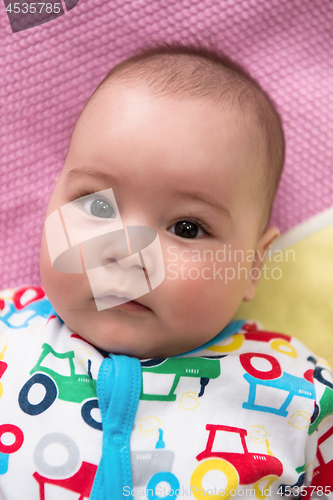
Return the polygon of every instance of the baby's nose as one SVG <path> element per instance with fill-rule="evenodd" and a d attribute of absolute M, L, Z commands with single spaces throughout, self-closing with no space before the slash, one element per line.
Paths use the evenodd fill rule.
<path fill-rule="evenodd" d="M 101 264 L 104 265 L 114 262 L 119 262 L 123 260 L 127 257 L 131 255 L 131 250 L 126 235 L 126 231 L 124 229 L 110 233 L 106 238 L 106 245 L 101 250 Z"/>
<path fill-rule="evenodd" d="M 125 232 L 123 229 L 115 231 L 98 236 L 94 238 L 88 239 L 81 244 L 82 251 L 85 269 L 87 270 L 102 266 L 104 266 L 114 262 L 122 260 L 129 256 L 130 254 Z"/>

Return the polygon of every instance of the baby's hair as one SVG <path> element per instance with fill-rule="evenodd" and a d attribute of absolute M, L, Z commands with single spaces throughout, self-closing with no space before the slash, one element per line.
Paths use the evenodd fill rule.
<path fill-rule="evenodd" d="M 265 160 L 262 178 L 259 182 L 261 190 L 257 195 L 262 200 L 263 210 L 260 232 L 265 228 L 270 218 L 273 204 L 280 180 L 285 160 L 285 142 L 282 121 L 275 104 L 269 95 L 249 73 L 246 69 L 222 52 L 197 45 L 188 45 L 174 42 L 172 43 L 160 43 L 140 49 L 136 54 L 112 68 L 96 89 L 91 97 L 95 96 L 108 82 L 133 84 L 142 83 L 146 85 L 153 94 L 169 95 L 176 98 L 201 98 L 218 105 L 222 104 L 231 107 L 238 106 L 245 114 L 254 118 L 261 135 Z M 253 184 L 258 185 L 258 181 L 254 180 Z"/>

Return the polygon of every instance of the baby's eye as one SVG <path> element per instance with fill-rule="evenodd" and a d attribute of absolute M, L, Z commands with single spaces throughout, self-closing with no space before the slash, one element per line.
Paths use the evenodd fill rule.
<path fill-rule="evenodd" d="M 90 214 L 96 217 L 101 218 L 116 218 L 116 213 L 112 206 L 110 202 L 100 197 L 90 197 L 82 203 L 83 208 Z"/>
<path fill-rule="evenodd" d="M 200 236 L 210 234 L 206 230 L 202 228 L 202 225 L 193 221 L 188 220 L 184 220 L 176 223 L 169 227 L 174 228 L 171 232 L 176 235 L 183 238 L 195 239 L 198 235 Z"/>

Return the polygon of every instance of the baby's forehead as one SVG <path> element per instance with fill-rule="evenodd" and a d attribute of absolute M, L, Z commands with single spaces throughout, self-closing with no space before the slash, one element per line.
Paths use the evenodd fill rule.
<path fill-rule="evenodd" d="M 118 113 L 130 108 L 146 107 L 148 110 L 148 104 L 152 103 L 156 109 L 160 108 L 160 113 L 155 118 L 154 126 L 162 125 L 165 120 L 165 106 L 167 105 L 169 119 L 177 121 L 180 112 L 189 116 L 191 121 L 200 121 L 208 123 L 216 121 L 223 115 L 229 115 L 238 124 L 239 129 L 233 129 L 234 134 L 246 131 L 248 136 L 260 133 L 258 121 L 256 114 L 243 107 L 237 102 L 216 102 L 212 99 L 201 96 L 189 96 L 185 94 L 173 93 L 155 93 L 140 81 L 130 86 L 118 82 L 117 84 L 111 83 L 102 87 L 89 98 L 75 126 L 85 120 L 87 127 L 94 127 L 97 120 L 104 119 L 117 126 Z M 210 111 L 204 117 L 200 111 L 204 108 Z"/>
<path fill-rule="evenodd" d="M 248 166 L 253 162 L 261 164 L 263 150 L 262 143 L 255 118 L 242 110 L 239 105 L 215 105 L 211 101 L 200 98 L 187 98 L 183 96 L 155 95 L 150 90 L 139 85 L 130 87 L 118 84 L 105 87 L 92 96 L 77 123 L 72 138 L 76 144 L 76 150 L 79 151 L 92 141 L 93 134 L 97 134 L 99 139 L 95 148 L 96 157 L 99 149 L 113 148 L 114 156 L 124 156 L 135 143 L 137 157 L 137 169 L 143 169 L 140 158 L 143 154 L 147 157 L 155 155 L 157 160 L 149 165 L 149 169 L 163 175 L 163 161 L 170 157 L 169 162 L 173 161 L 172 153 L 178 150 L 177 159 L 181 158 L 182 164 L 178 163 L 178 168 L 168 168 L 168 177 L 178 179 L 184 168 L 184 175 L 203 175 L 211 186 L 224 174 L 222 169 L 217 167 L 217 162 L 225 163 L 225 167 L 236 171 L 240 162 L 234 160 L 242 156 Z M 194 162 L 196 167 L 192 169 L 186 162 Z M 107 133 L 108 129 L 112 131 L 111 140 Z M 252 176 L 260 175 L 256 170 Z M 121 168 L 128 169 L 125 163 Z M 218 159 L 212 157 L 218 155 Z"/>
<path fill-rule="evenodd" d="M 163 126 L 176 128 L 181 120 L 183 130 L 177 130 L 180 139 L 185 138 L 187 132 L 195 128 L 199 130 L 209 138 L 218 142 L 221 136 L 228 133 L 230 138 L 230 148 L 234 145 L 233 141 L 240 135 L 247 138 L 251 138 L 251 143 L 259 149 L 259 145 L 254 143 L 259 127 L 255 116 L 251 113 L 245 112 L 238 104 L 222 103 L 217 104 L 210 100 L 199 97 L 189 97 L 176 94 L 157 95 L 142 85 L 131 87 L 117 84 L 101 88 L 98 93 L 92 95 L 81 115 L 75 127 L 84 122 L 84 130 L 96 128 L 98 122 L 105 127 L 111 127 L 119 133 L 125 134 L 133 129 L 132 125 L 139 119 L 144 122 L 146 115 L 151 121 L 151 128 L 163 131 Z M 165 147 L 173 148 L 175 144 L 165 142 Z M 201 153 L 209 153 L 208 148 L 202 147 Z"/>

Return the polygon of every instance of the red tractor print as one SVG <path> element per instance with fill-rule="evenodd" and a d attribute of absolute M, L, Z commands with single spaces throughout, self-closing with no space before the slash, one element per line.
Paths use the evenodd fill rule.
<path fill-rule="evenodd" d="M 58 486 L 74 493 L 78 493 L 79 495 L 78 500 L 83 500 L 86 498 L 88 499 L 91 491 L 95 475 L 97 470 L 97 466 L 83 461 L 80 468 L 76 474 L 69 478 L 63 479 L 53 479 L 47 478 L 43 476 L 36 472 L 33 475 L 39 485 L 40 500 L 45 500 L 45 486 L 46 484 Z"/>
<path fill-rule="evenodd" d="M 268 454 L 250 453 L 248 450 L 245 438 L 248 432 L 244 429 L 223 425 L 217 425 L 207 424 L 206 428 L 209 432 L 206 449 L 195 458 L 199 461 L 203 461 L 194 471 L 192 475 L 191 482 L 192 490 L 195 497 L 199 499 L 198 492 L 203 491 L 202 480 L 205 474 L 211 470 L 218 470 L 224 473 L 228 481 L 227 487 L 224 492 L 225 499 L 232 495 L 231 491 L 236 490 L 239 485 L 247 485 L 255 483 L 254 490 L 259 490 L 259 483 L 265 479 L 271 484 L 282 475 L 283 469 L 282 463 L 276 458 Z M 212 451 L 217 431 L 229 432 L 238 434 L 239 436 L 244 453 L 227 452 L 219 451 Z"/>
<path fill-rule="evenodd" d="M 324 435 L 319 438 L 318 442 L 317 457 L 319 464 L 313 471 L 313 476 L 311 484 L 307 489 L 307 495 L 302 498 L 308 500 L 316 496 L 315 494 L 316 490 L 318 497 L 325 498 L 325 495 L 330 495 L 333 491 L 333 459 L 327 462 L 325 460 L 320 447 L 325 443 L 325 449 L 332 449 L 333 445 L 333 427 L 331 427 Z"/>
<path fill-rule="evenodd" d="M 34 451 L 34 462 L 39 472 L 34 472 L 33 476 L 39 484 L 39 492 L 40 500 L 45 500 L 45 485 L 51 485 L 59 487 L 79 495 L 78 500 L 82 500 L 89 498 L 98 466 L 81 460 L 79 450 L 74 440 L 62 433 L 48 433 L 37 444 Z M 54 465 L 49 463 L 45 458 L 45 451 L 49 445 L 58 444 L 65 448 L 68 457 L 66 462 L 60 465 Z"/>

